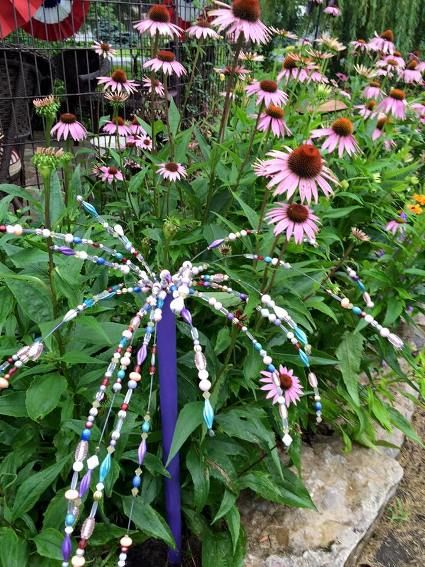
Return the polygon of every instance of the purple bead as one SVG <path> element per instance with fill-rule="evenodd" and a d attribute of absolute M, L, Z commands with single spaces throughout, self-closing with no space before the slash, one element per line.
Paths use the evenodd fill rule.
<path fill-rule="evenodd" d="M 68 561 L 70 559 L 72 552 L 72 545 L 71 538 L 69 534 L 66 534 L 61 547 L 62 554 L 64 561 Z"/>
<path fill-rule="evenodd" d="M 57 247 L 56 250 L 67 256 L 71 256 L 75 255 L 75 251 L 72 249 L 68 247 L 60 246 L 61 247 Z"/>
<path fill-rule="evenodd" d="M 234 316 L 230 311 L 227 315 L 227 319 L 232 320 L 233 320 Z"/>
<path fill-rule="evenodd" d="M 137 354 L 137 362 L 139 366 L 141 366 L 145 360 L 147 356 L 147 345 L 143 343 Z"/>
<path fill-rule="evenodd" d="M 192 325 L 192 317 L 190 311 L 185 307 L 180 313 L 181 316 L 184 321 L 190 325 Z"/>
<path fill-rule="evenodd" d="M 246 294 L 242 293 L 240 293 L 239 296 L 242 301 L 246 301 L 248 298 L 248 296 Z"/>
<path fill-rule="evenodd" d="M 147 440 L 143 439 L 139 446 L 138 451 L 138 461 L 139 465 L 142 465 L 145 456 L 147 451 L 147 446 L 146 441 Z"/>
<path fill-rule="evenodd" d="M 209 250 L 213 249 L 221 245 L 224 241 L 224 239 L 216 239 L 218 240 L 214 240 L 208 247 Z"/>
<path fill-rule="evenodd" d="M 92 470 L 89 469 L 88 471 L 83 477 L 80 483 L 79 491 L 79 495 L 81 499 L 88 491 L 91 483 L 91 480 Z"/>

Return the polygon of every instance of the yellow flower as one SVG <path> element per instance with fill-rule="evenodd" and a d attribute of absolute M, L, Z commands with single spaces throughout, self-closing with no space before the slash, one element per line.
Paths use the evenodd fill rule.
<path fill-rule="evenodd" d="M 423 194 L 415 194 L 414 193 L 413 198 L 419 205 L 425 206 L 425 195 Z"/>
<path fill-rule="evenodd" d="M 420 205 L 416 204 L 408 204 L 407 207 L 409 211 L 415 214 L 419 214 L 418 215 L 423 213 L 423 209 Z"/>

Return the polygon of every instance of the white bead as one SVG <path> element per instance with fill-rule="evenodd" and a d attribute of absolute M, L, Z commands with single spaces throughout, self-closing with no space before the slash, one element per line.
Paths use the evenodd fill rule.
<path fill-rule="evenodd" d="M 127 414 L 128 413 L 124 410 L 119 410 L 118 415 L 119 419 L 120 418 L 126 419 L 125 418 Z"/>
<path fill-rule="evenodd" d="M 98 414 L 98 409 L 93 407 L 92 407 L 89 412 L 90 415 L 93 416 L 97 416 Z"/>
<path fill-rule="evenodd" d="M 99 465 L 99 459 L 96 454 L 87 459 L 87 465 L 88 469 L 93 470 Z"/>
<path fill-rule="evenodd" d="M 126 265 L 122 265 L 124 266 L 121 266 L 121 270 L 123 274 L 128 274 L 130 271 L 130 267 Z"/>
<path fill-rule="evenodd" d="M 113 431 L 111 435 L 111 438 L 114 440 L 118 440 L 120 437 L 120 432 L 118 431 Z"/>
<path fill-rule="evenodd" d="M 69 233 L 67 234 L 65 234 L 65 238 L 64 239 L 66 243 L 72 243 L 73 241 L 73 235 Z"/>
<path fill-rule="evenodd" d="M 113 357 L 115 360 L 119 360 L 121 358 L 121 354 L 117 352 L 116 351 L 113 355 Z"/>
<path fill-rule="evenodd" d="M 263 361 L 264 364 L 266 365 L 270 365 L 272 363 L 272 359 L 271 357 L 267 355 L 268 356 L 264 356 Z"/>
<path fill-rule="evenodd" d="M 118 235 L 123 236 L 124 234 L 124 232 L 122 226 L 118 224 L 117 224 L 113 227 L 114 233 L 115 231 Z"/>
<path fill-rule="evenodd" d="M 124 561 L 127 559 L 127 554 L 125 553 L 121 553 L 119 556 L 119 560 Z"/>
<path fill-rule="evenodd" d="M 133 380 L 129 380 L 128 384 L 127 385 L 129 389 L 136 389 L 137 387 L 137 382 Z"/>
<path fill-rule="evenodd" d="M 123 536 L 120 541 L 120 545 L 123 547 L 130 547 L 132 544 L 133 543 L 131 538 L 130 537 L 126 535 L 127 536 Z"/>
<path fill-rule="evenodd" d="M 125 567 L 126 564 L 125 561 L 120 561 L 122 560 L 118 561 L 117 566 L 120 567 Z"/>
<path fill-rule="evenodd" d="M 129 330 L 124 330 L 122 334 L 122 336 L 128 339 L 130 339 L 132 336 L 132 332 Z"/>
<path fill-rule="evenodd" d="M 20 360 L 16 360 L 18 361 L 15 361 L 14 365 L 15 367 L 19 368 L 23 366 L 23 362 Z"/>
<path fill-rule="evenodd" d="M 283 442 L 286 447 L 288 447 L 290 446 L 292 442 L 292 437 L 288 434 L 290 433 L 286 433 L 282 439 Z"/>
<path fill-rule="evenodd" d="M 207 370 L 203 369 L 198 371 L 198 376 L 200 380 L 204 380 L 208 378 L 209 376 L 209 374 Z"/>
<path fill-rule="evenodd" d="M 42 229 L 42 236 L 46 238 L 50 237 L 51 233 L 52 232 L 48 229 Z"/>
<path fill-rule="evenodd" d="M 113 391 L 117 393 L 118 392 L 122 390 L 122 384 L 117 382 L 118 383 L 114 383 L 113 387 Z"/>
<path fill-rule="evenodd" d="M 272 258 L 271 264 L 274 266 L 275 266 L 279 263 L 279 259 L 277 258 Z"/>
<path fill-rule="evenodd" d="M 132 380 L 135 380 L 137 382 L 141 380 L 141 374 L 137 372 L 134 371 L 129 374 L 129 378 Z"/>
<path fill-rule="evenodd" d="M 194 351 L 197 352 L 202 352 L 202 348 L 199 344 L 195 344 L 197 345 L 194 345 Z"/>
<path fill-rule="evenodd" d="M 291 340 L 294 338 L 294 333 L 290 332 L 287 333 L 287 337 L 290 341 Z"/>
<path fill-rule="evenodd" d="M 210 390 L 212 385 L 210 381 L 208 380 L 201 380 L 199 383 L 199 387 L 201 391 L 205 392 Z"/>
<path fill-rule="evenodd" d="M 83 556 L 85 552 L 84 549 L 77 548 L 76 553 L 76 555 L 81 556 Z"/>
<path fill-rule="evenodd" d="M 295 345 L 296 343 L 297 345 L 298 341 L 295 337 L 291 339 L 291 343 Z"/>
<path fill-rule="evenodd" d="M 371 315 L 367 314 L 368 315 L 365 315 L 364 319 L 367 323 L 371 323 L 373 321 L 373 317 Z"/>
<path fill-rule="evenodd" d="M 340 303 L 342 308 L 348 308 L 348 307 L 350 303 L 349 299 L 345 297 L 343 298 L 342 298 Z"/>
<path fill-rule="evenodd" d="M 262 303 L 267 305 L 268 304 L 269 304 L 271 299 L 270 295 L 269 295 L 266 294 L 261 297 L 261 301 Z"/>
<path fill-rule="evenodd" d="M 269 314 L 268 318 L 270 322 L 275 322 L 277 318 L 277 316 L 273 313 L 269 313 Z"/>
<path fill-rule="evenodd" d="M 267 353 L 266 350 L 262 349 L 259 351 L 259 355 L 262 357 L 266 356 Z"/>
<path fill-rule="evenodd" d="M 123 356 L 120 361 L 120 364 L 125 367 L 128 367 L 131 363 L 131 361 L 129 357 L 125 356 Z"/>
<path fill-rule="evenodd" d="M 391 331 L 387 328 L 383 327 L 380 331 L 380 335 L 385 338 L 389 336 L 390 332 Z"/>
<path fill-rule="evenodd" d="M 243 237 L 247 236 L 248 232 L 247 234 L 247 231 L 244 229 L 240 231 L 241 236 Z"/>
<path fill-rule="evenodd" d="M 216 302 L 214 306 L 214 307 L 216 310 L 220 310 L 223 306 L 221 302 L 217 301 Z"/>
<path fill-rule="evenodd" d="M 96 490 L 99 491 L 103 491 L 104 487 L 104 484 L 101 482 L 100 482 L 96 484 Z"/>
<path fill-rule="evenodd" d="M 65 533 L 70 535 L 71 534 L 72 534 L 74 530 L 72 526 L 66 526 L 64 532 L 65 530 Z"/>
<path fill-rule="evenodd" d="M 208 299 L 208 302 L 212 307 L 216 302 L 217 301 L 216 298 L 212 297 Z"/>
<path fill-rule="evenodd" d="M 75 461 L 73 465 L 73 470 L 77 472 L 79 472 L 83 469 L 84 465 L 82 462 Z"/>
<path fill-rule="evenodd" d="M 263 317 L 267 318 L 269 314 L 269 310 L 265 308 L 262 308 L 260 311 L 260 312 Z"/>
<path fill-rule="evenodd" d="M 86 562 L 84 557 L 75 556 L 71 558 L 71 563 L 73 567 L 80 567 L 84 566 Z"/>
<path fill-rule="evenodd" d="M 21 225 L 17 224 L 14 227 L 14 231 L 15 235 L 22 235 L 23 231 L 23 229 Z"/>
<path fill-rule="evenodd" d="M 232 241 L 235 240 L 236 240 L 236 234 L 232 233 L 229 233 L 228 238 L 228 239 Z"/>
<path fill-rule="evenodd" d="M 76 500 L 79 496 L 79 494 L 77 490 L 73 489 L 70 489 L 65 492 L 65 499 L 69 500 L 70 501 Z"/>

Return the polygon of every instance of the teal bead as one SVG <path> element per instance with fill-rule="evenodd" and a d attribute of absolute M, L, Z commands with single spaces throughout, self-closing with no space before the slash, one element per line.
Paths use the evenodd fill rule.
<path fill-rule="evenodd" d="M 147 433 L 150 431 L 150 422 L 145 421 L 142 425 L 142 432 Z"/>
<path fill-rule="evenodd" d="M 298 353 L 301 360 L 306 367 L 309 367 L 310 365 L 309 358 L 305 352 L 301 350 L 299 350 Z"/>
<path fill-rule="evenodd" d="M 209 400 L 205 400 L 204 408 L 203 413 L 203 417 L 208 429 L 212 429 L 214 418 L 214 411 Z"/>
<path fill-rule="evenodd" d="M 353 313 L 357 315 L 361 315 L 362 311 L 361 308 L 357 307 L 358 306 L 353 306 L 352 311 Z"/>
<path fill-rule="evenodd" d="M 110 470 L 111 466 L 111 455 L 108 453 L 104 460 L 102 462 L 100 467 L 99 476 L 99 481 L 103 483 L 108 474 Z"/>
<path fill-rule="evenodd" d="M 74 524 L 75 520 L 75 519 L 74 515 L 70 514 L 67 514 L 65 520 L 66 527 L 67 526 L 72 526 Z"/>
<path fill-rule="evenodd" d="M 118 378 L 123 379 L 125 376 L 125 371 L 123 370 L 119 370 L 117 374 Z"/>
<path fill-rule="evenodd" d="M 295 329 L 295 333 L 294 333 L 296 337 L 301 343 L 305 345 L 308 344 L 308 340 L 306 335 L 303 330 L 298 327 Z"/>

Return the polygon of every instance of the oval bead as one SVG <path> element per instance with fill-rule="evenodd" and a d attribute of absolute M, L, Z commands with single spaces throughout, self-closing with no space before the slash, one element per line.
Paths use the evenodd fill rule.
<path fill-rule="evenodd" d="M 101 467 L 100 465 L 99 478 L 100 482 L 103 482 L 108 474 L 110 470 L 111 466 L 111 456 L 108 452 L 108 454 L 102 462 Z"/>
<path fill-rule="evenodd" d="M 205 355 L 201 352 L 196 352 L 194 358 L 195 365 L 198 371 L 199 370 L 205 370 L 207 365 Z"/>
<path fill-rule="evenodd" d="M 96 519 L 88 517 L 84 522 L 81 528 L 81 538 L 84 539 L 89 539 L 93 533 L 95 526 L 95 520 Z"/>
<path fill-rule="evenodd" d="M 86 441 L 80 441 L 77 446 L 75 451 L 74 456 L 75 461 L 80 462 L 84 461 L 88 453 L 88 442 Z"/>

